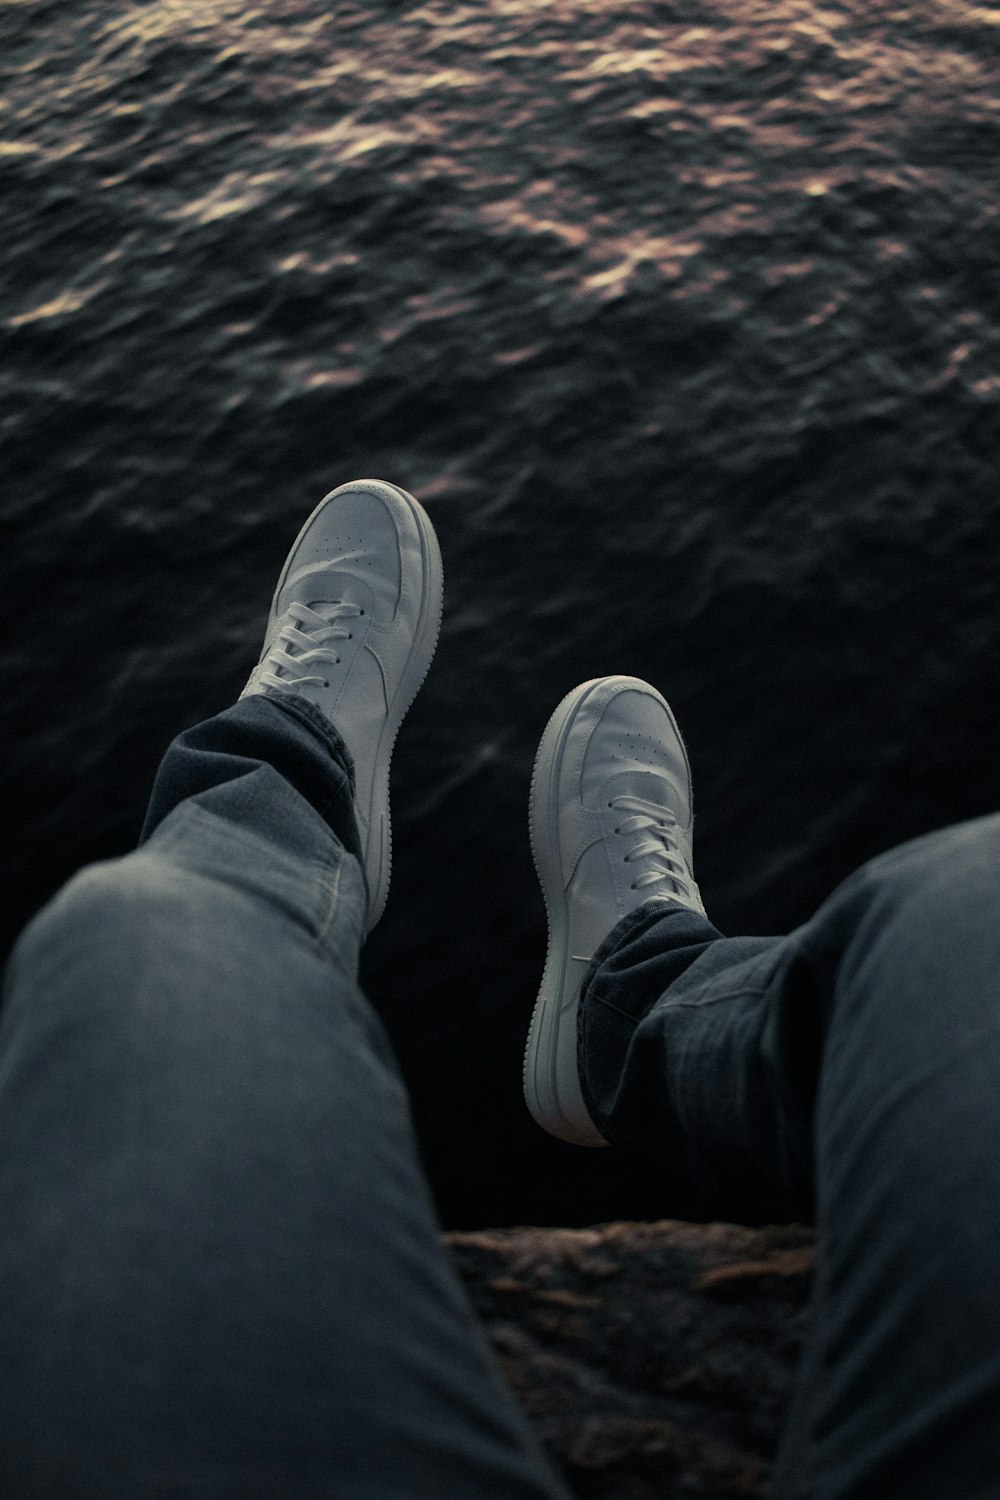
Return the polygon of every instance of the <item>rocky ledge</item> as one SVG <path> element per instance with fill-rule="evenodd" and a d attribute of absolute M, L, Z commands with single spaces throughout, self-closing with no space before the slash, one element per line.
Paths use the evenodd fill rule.
<path fill-rule="evenodd" d="M 741 1500 L 765 1494 L 802 1342 L 813 1262 L 813 1231 L 797 1225 L 750 1229 L 719 1223 L 704 1225 L 662 1221 L 650 1223 L 614 1223 L 581 1230 L 526 1228 L 453 1233 L 446 1237 L 461 1276 L 492 1340 L 509 1383 L 574 1494 L 587 1500 L 668 1500 L 672 1497 Z"/>

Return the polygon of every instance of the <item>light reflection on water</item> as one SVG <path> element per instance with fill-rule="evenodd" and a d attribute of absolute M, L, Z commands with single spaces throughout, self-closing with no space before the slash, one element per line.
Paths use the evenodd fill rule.
<path fill-rule="evenodd" d="M 475 6 L 427 5 L 386 14 L 341 8 L 333 18 L 309 0 L 275 5 L 161 0 L 120 14 L 105 5 L 86 5 L 49 26 L 43 41 L 21 54 L 0 141 L 0 157 L 32 154 L 48 167 L 81 156 L 98 165 L 128 150 L 130 168 L 149 169 L 167 216 L 203 224 L 260 210 L 286 175 L 304 172 L 325 180 L 372 164 L 388 187 L 427 183 L 480 197 L 474 211 L 484 228 L 557 242 L 579 258 L 582 296 L 620 296 L 638 265 L 650 265 L 672 284 L 695 272 L 691 249 L 719 236 L 768 232 L 787 194 L 816 199 L 859 181 L 910 187 L 958 154 L 987 150 L 1000 139 L 995 50 L 1000 10 L 949 0 L 925 0 L 871 20 L 860 0 L 835 8 L 799 0 L 732 0 L 687 7 L 688 20 L 669 21 L 670 7 L 595 0 L 547 3 L 501 0 Z M 635 178 L 588 194 L 582 169 L 610 143 L 650 170 L 649 210 L 656 226 L 625 230 L 616 198 L 634 197 Z M 934 120 L 958 122 L 959 139 L 933 147 Z M 906 181 L 882 163 L 910 155 Z M 109 169 L 103 184 L 128 191 L 128 177 Z M 903 148 L 908 130 L 920 140 L 919 161 Z M 680 234 L 666 220 L 679 211 L 686 221 Z M 495 169 L 507 162 L 513 194 Z"/>

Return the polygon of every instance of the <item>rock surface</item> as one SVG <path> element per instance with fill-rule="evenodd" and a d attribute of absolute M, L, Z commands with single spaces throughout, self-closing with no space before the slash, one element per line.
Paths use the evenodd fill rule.
<path fill-rule="evenodd" d="M 512 1388 L 574 1494 L 589 1500 L 662 1500 L 684 1496 L 728 1500 L 765 1495 L 801 1347 L 813 1261 L 813 1231 L 800 1224 L 751 1229 L 725 1224 L 694 1225 L 667 1219 L 650 1223 L 618 1222 L 581 1230 L 519 1228 L 450 1234 L 446 1241 Z"/>

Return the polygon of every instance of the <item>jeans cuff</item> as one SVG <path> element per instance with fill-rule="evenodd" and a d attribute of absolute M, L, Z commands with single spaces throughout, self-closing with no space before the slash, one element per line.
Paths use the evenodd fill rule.
<path fill-rule="evenodd" d="M 331 721 L 315 704 L 298 694 L 289 693 L 285 690 L 266 686 L 261 689 L 260 694 L 281 707 L 319 735 L 348 778 L 353 792 L 356 786 L 356 775 L 353 757 L 341 735 Z"/>
<path fill-rule="evenodd" d="M 608 958 L 638 934 L 674 912 L 690 912 L 685 903 L 673 901 L 668 897 L 656 896 L 648 899 L 619 919 L 596 950 L 581 981 L 580 998 L 581 1007 L 598 970 Z"/>
<path fill-rule="evenodd" d="M 615 1144 L 607 1126 L 603 1111 L 597 1104 L 588 1083 L 586 1054 L 588 1041 L 588 1006 L 601 1005 L 605 1015 L 600 1029 L 606 1046 L 613 1031 L 615 1050 L 620 1050 L 623 1060 L 632 1034 L 642 1018 L 642 1014 L 630 1015 L 616 1006 L 605 1003 L 604 998 L 593 990 L 593 983 L 599 970 L 606 960 L 633 938 L 674 911 L 689 911 L 685 904 L 659 896 L 648 899 L 619 919 L 596 950 L 581 982 L 577 1013 L 577 1067 L 582 1096 L 591 1118 L 611 1145 Z M 649 1008 L 660 998 L 658 994 L 651 998 Z"/>

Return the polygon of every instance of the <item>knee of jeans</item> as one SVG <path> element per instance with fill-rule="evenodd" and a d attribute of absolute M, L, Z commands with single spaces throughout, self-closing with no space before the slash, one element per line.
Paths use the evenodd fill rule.
<path fill-rule="evenodd" d="M 885 915 L 901 911 L 933 925 L 937 917 L 950 921 L 957 909 L 973 916 L 979 907 L 993 915 L 1000 892 L 1000 813 L 958 824 L 922 836 L 870 861 L 859 873 L 859 880 L 870 901 Z"/>
<path fill-rule="evenodd" d="M 113 933 L 116 947 L 142 933 L 154 915 L 157 919 L 182 918 L 191 893 L 185 891 L 179 872 L 159 861 L 144 856 L 141 851 L 124 857 L 95 863 L 78 872 L 34 918 L 20 937 L 17 947 L 24 954 L 55 948 L 66 953 L 79 944 L 90 945 L 103 934 Z"/>

